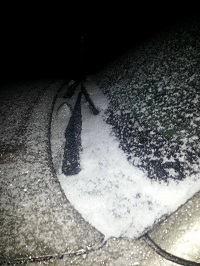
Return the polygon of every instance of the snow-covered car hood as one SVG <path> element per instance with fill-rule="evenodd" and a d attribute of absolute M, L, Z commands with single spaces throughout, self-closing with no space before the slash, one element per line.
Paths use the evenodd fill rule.
<path fill-rule="evenodd" d="M 5 266 L 7 262 L 14 263 L 23 262 L 38 265 L 52 264 L 97 265 L 105 264 L 116 265 L 173 265 L 177 263 L 184 265 L 200 265 L 191 261 L 199 261 L 199 192 L 200 188 L 199 165 L 199 59 L 200 53 L 199 25 L 195 22 L 181 25 L 175 29 L 152 40 L 129 52 L 93 77 L 91 81 L 83 84 L 99 113 L 95 115 L 91 111 L 89 102 L 81 91 L 81 86 L 77 83 L 74 87 L 74 94 L 69 91 L 73 83 L 63 80 L 48 80 L 6 85 L 2 87 L 1 100 L 1 135 L 0 180 L 1 184 L 0 207 L 1 216 L 0 221 L 0 263 Z M 71 123 L 77 133 L 82 146 L 73 155 L 78 166 L 75 175 L 66 174 L 70 162 L 68 148 L 75 140 L 73 135 L 72 142 L 68 141 L 70 136 L 66 129 L 70 122 L 76 103 L 78 107 L 78 118 L 81 125 L 81 139 L 79 125 Z"/>

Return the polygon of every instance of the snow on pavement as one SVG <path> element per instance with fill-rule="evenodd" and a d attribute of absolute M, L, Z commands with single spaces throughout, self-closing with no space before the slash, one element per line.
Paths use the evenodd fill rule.
<path fill-rule="evenodd" d="M 43 80 L 41 81 L 28 81 L 21 83 L 12 83 L 9 87 L 5 87 L 1 101 L 4 108 L 4 115 L 0 117 L 1 124 L 4 128 L 1 128 L 0 151 L 1 160 L 0 167 L 0 264 L 6 265 L 1 261 L 8 261 L 19 260 L 54 254 L 61 254 L 69 252 L 75 252 L 81 248 L 85 249 L 97 243 L 102 239 L 102 235 L 83 220 L 78 213 L 66 199 L 61 190 L 60 185 L 56 176 L 52 170 L 51 156 L 49 144 L 49 129 L 52 109 L 55 97 L 62 87 L 66 84 L 66 80 Z M 11 108 L 5 109 L 9 103 Z M 7 119 L 4 124 L 4 118 Z"/>

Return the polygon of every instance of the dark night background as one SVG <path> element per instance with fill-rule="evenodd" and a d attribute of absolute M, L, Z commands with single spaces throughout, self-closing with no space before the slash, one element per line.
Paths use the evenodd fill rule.
<path fill-rule="evenodd" d="M 2 9 L 3 17 L 1 17 L 1 64 L 0 81 L 13 80 L 51 78 L 78 79 L 81 75 L 81 58 L 85 58 L 83 62 L 85 74 L 93 74 L 124 52 L 128 49 L 133 48 L 143 41 L 168 27 L 173 27 L 178 21 L 197 14 L 195 6 L 189 6 L 181 4 L 183 8 L 175 8 L 169 4 L 160 6 L 158 4 L 147 6 L 143 3 L 139 6 L 127 7 L 116 12 L 114 8 L 105 13 L 97 8 L 88 7 L 87 11 L 83 10 L 79 12 L 75 9 L 52 8 L 50 11 L 45 7 L 38 7 L 28 6 L 22 9 L 13 7 Z"/>

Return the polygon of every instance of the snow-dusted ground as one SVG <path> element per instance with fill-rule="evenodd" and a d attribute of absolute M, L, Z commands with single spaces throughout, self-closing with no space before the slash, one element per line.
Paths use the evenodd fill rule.
<path fill-rule="evenodd" d="M 102 239 L 102 235 L 88 224 L 82 218 L 67 200 L 61 189 L 57 176 L 54 174 L 53 167 L 51 160 L 50 139 L 50 130 L 51 114 L 55 97 L 60 89 L 67 82 L 63 80 L 45 80 L 41 81 L 28 81 L 18 84 L 14 83 L 0 90 L 1 101 L 0 130 L 0 216 L 0 264 L 3 265 L 1 261 L 11 261 L 15 259 L 24 259 L 43 256 L 53 254 L 61 254 L 76 251 L 81 248 L 84 249 L 97 243 Z"/>
<path fill-rule="evenodd" d="M 82 132 L 81 136 L 82 140 L 81 167 L 81 171 L 78 175 L 70 176 L 64 176 L 59 169 L 58 176 L 62 187 L 68 199 L 84 218 L 88 222 L 105 235 L 105 239 L 113 236 L 117 237 L 124 236 L 131 238 L 136 238 L 138 237 L 166 215 L 170 214 L 200 189 L 200 179 L 194 182 L 194 176 L 187 176 L 184 181 L 180 181 L 170 180 L 169 182 L 155 181 L 149 179 L 147 175 L 129 162 L 125 154 L 119 147 L 118 141 L 112 132 L 112 127 L 105 122 L 105 112 L 108 107 L 109 102 L 98 87 L 92 82 L 87 82 L 85 85 L 95 105 L 101 112 L 96 116 L 91 113 L 84 98 L 82 100 Z M 60 120 L 56 122 L 56 128 L 62 128 L 62 117 L 66 121 L 66 115 L 65 111 L 59 111 Z M 63 135 L 64 142 L 64 130 L 59 134 Z M 52 146 L 54 142 L 52 138 Z"/>

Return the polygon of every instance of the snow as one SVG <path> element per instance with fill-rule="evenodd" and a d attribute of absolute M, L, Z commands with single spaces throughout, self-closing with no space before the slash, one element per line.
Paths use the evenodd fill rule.
<path fill-rule="evenodd" d="M 95 105 L 101 112 L 96 116 L 91 113 L 86 102 L 82 98 L 82 135 L 81 171 L 78 175 L 66 176 L 61 173 L 61 168 L 56 170 L 61 185 L 67 198 L 84 219 L 98 230 L 105 235 L 105 239 L 112 237 L 120 237 L 137 238 L 166 216 L 172 213 L 200 189 L 200 176 L 194 175 L 187 176 L 184 181 L 180 181 L 171 179 L 167 182 L 149 179 L 146 173 L 133 165 L 127 159 L 126 155 L 119 147 L 119 143 L 112 131 L 112 127 L 105 122 L 105 113 L 109 105 L 109 101 L 95 84 L 88 81 L 85 85 Z M 63 122 L 66 126 L 66 113 L 60 110 L 58 119 L 54 120 L 53 127 L 59 129 L 60 143 L 64 140 L 64 131 Z M 56 135 L 52 139 L 52 148 L 57 145 L 57 152 L 59 149 L 59 145 L 56 144 Z M 169 172 L 173 172 L 172 168 Z"/>
<path fill-rule="evenodd" d="M 82 219 L 78 213 L 67 200 L 61 189 L 59 182 L 53 170 L 53 166 L 51 162 L 50 139 L 49 133 L 53 103 L 58 91 L 64 86 L 66 88 L 67 85 L 65 80 L 44 80 L 40 81 L 28 81 L 21 83 L 15 87 L 15 83 L 8 87 L 1 94 L 2 105 L 0 106 L 6 116 L 0 116 L 1 126 L 0 163 L 0 218 L 1 222 L 0 229 L 0 234 L 1 238 L 0 245 L 1 263 L 3 261 L 26 258 L 30 256 L 34 258 L 42 257 L 49 254 L 61 254 L 76 251 L 81 248 L 85 249 L 89 246 L 99 242 L 103 238 L 101 234 Z M 12 102 L 12 110 L 6 108 L 7 103 Z M 9 126 L 13 124 L 15 130 L 10 132 Z M 7 118 L 12 117 L 12 121 L 4 121 L 4 117 Z M 14 109 L 18 114 L 13 118 Z M 65 110 L 64 106 L 60 110 Z M 19 124 L 14 122 L 19 120 Z"/>
<path fill-rule="evenodd" d="M 172 213 L 200 190 L 199 125 L 199 87 L 200 81 L 198 60 L 200 39 L 197 33 L 199 30 L 195 23 L 189 28 L 181 27 L 173 32 L 162 34 L 146 43 L 141 44 L 138 48 L 128 52 L 91 78 L 85 85 L 95 104 L 101 111 L 98 116 L 94 116 L 90 111 L 86 102 L 82 100 L 82 134 L 81 171 L 78 175 L 64 176 L 59 169 L 57 174 L 66 196 L 83 217 L 88 222 L 105 235 L 106 239 L 112 236 L 119 237 L 137 238 L 167 216 Z"/>

